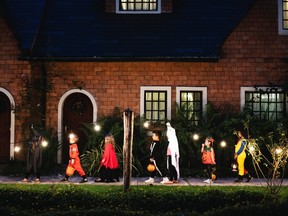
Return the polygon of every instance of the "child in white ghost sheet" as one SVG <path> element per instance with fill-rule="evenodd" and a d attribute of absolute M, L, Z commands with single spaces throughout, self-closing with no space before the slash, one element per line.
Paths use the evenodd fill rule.
<path fill-rule="evenodd" d="M 168 177 L 164 177 L 163 179 L 164 180 L 160 182 L 163 184 L 169 184 L 178 183 L 180 175 L 179 162 L 180 155 L 179 150 L 178 140 L 177 139 L 175 130 L 168 121 L 166 124 L 167 128 L 167 132 L 166 132 L 169 144 L 168 143 L 167 152 L 167 163 Z"/>

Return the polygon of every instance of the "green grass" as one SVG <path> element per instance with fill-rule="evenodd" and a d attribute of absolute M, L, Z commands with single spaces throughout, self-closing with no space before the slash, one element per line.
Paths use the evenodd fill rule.
<path fill-rule="evenodd" d="M 191 215 L 195 216 L 202 215 L 243 215 L 238 212 L 253 216 L 257 215 L 261 216 L 270 215 L 277 216 L 279 210 L 288 211 L 288 192 L 287 187 L 283 187 L 281 193 L 276 197 L 271 197 L 267 191 L 267 187 L 251 186 L 218 186 L 175 186 L 171 187 L 163 186 L 130 186 L 128 191 L 124 193 L 123 186 L 109 185 L 86 185 L 64 184 L 0 184 L 0 216 L 11 215 L 70 215 L 150 215 Z"/>

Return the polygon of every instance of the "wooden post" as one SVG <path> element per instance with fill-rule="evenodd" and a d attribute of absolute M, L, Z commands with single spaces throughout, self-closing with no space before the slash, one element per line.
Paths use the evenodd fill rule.
<path fill-rule="evenodd" d="M 129 189 L 132 172 L 132 147 L 133 141 L 134 121 L 134 114 L 130 109 L 126 109 L 123 114 L 124 130 L 123 152 L 123 173 L 124 191 L 125 193 Z"/>

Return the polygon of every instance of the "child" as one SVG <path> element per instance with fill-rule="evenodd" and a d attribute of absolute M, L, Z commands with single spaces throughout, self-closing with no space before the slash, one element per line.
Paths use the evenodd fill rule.
<path fill-rule="evenodd" d="M 168 177 L 163 178 L 162 184 L 169 184 L 178 183 L 179 178 L 180 174 L 179 163 L 179 157 L 180 157 L 178 141 L 176 135 L 175 129 L 173 128 L 169 122 L 166 123 L 167 129 L 167 134 L 169 145 L 168 143 L 167 152 L 167 161 Z"/>
<path fill-rule="evenodd" d="M 216 163 L 215 160 L 215 153 L 213 148 L 213 144 L 214 140 L 212 137 L 207 137 L 204 144 L 202 144 L 201 152 L 202 154 L 202 162 L 205 166 L 205 170 L 207 174 L 208 177 L 209 178 L 204 181 L 206 183 L 213 183 L 213 181 L 212 176 L 214 167 Z"/>
<path fill-rule="evenodd" d="M 159 131 L 153 131 L 152 136 L 152 141 L 150 147 L 150 152 L 149 163 L 151 163 L 155 165 L 156 169 L 152 172 L 150 172 L 150 176 L 148 180 L 147 180 L 144 182 L 150 184 L 154 183 L 154 178 L 156 174 L 156 172 L 160 172 L 159 173 L 162 177 L 162 174 L 158 167 L 159 162 L 160 164 L 161 156 L 160 142 L 161 132 Z"/>
<path fill-rule="evenodd" d="M 66 170 L 66 174 L 64 178 L 60 181 L 65 182 L 67 182 L 69 177 L 73 175 L 75 170 L 77 171 L 79 175 L 83 178 L 79 183 L 84 183 L 88 182 L 86 175 L 80 163 L 80 161 L 78 147 L 77 143 L 79 138 L 77 134 L 75 134 L 71 133 L 69 136 L 69 144 L 70 142 L 69 151 L 69 155 L 70 159 Z"/>
<path fill-rule="evenodd" d="M 34 135 L 31 142 L 29 142 L 26 161 L 26 174 L 22 182 L 28 182 L 28 179 L 31 173 L 33 172 L 37 175 L 36 176 L 35 182 L 40 182 L 40 171 L 42 164 L 42 145 L 43 138 L 39 132 L 37 131 L 32 127 L 33 128 L 31 128 L 34 134 Z"/>
<path fill-rule="evenodd" d="M 253 178 L 248 172 L 245 168 L 244 163 L 245 163 L 246 155 L 246 149 L 247 141 L 245 138 L 245 136 L 243 131 L 237 131 L 238 141 L 235 147 L 234 159 L 238 160 L 237 161 L 238 167 L 238 179 L 234 181 L 237 183 L 237 182 L 239 183 L 243 182 L 243 179 L 244 175 L 247 179 L 246 182 L 250 182 Z"/>
<path fill-rule="evenodd" d="M 111 182 L 115 182 L 115 181 L 119 182 L 119 177 L 118 172 L 119 174 L 119 168 L 118 161 L 115 150 L 115 140 L 112 134 L 108 134 L 105 136 L 105 140 L 104 151 L 100 165 L 100 180 L 95 180 L 95 182 L 104 182 L 108 183 Z"/>

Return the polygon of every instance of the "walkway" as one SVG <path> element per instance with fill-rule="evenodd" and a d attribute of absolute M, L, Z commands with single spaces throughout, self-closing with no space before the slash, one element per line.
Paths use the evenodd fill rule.
<path fill-rule="evenodd" d="M 267 184 L 264 179 L 260 179 L 254 178 L 251 182 L 247 183 L 246 182 L 240 183 L 234 183 L 235 178 L 220 178 L 216 180 L 214 184 L 208 184 L 203 182 L 204 178 L 193 178 L 189 177 L 187 178 L 180 178 L 179 183 L 169 184 L 166 186 L 205 186 L 209 185 L 214 186 L 266 186 Z M 78 183 L 82 178 L 76 175 L 70 177 L 69 182 L 64 183 L 59 181 L 64 177 L 62 175 L 54 176 L 41 176 L 41 182 L 36 184 L 67 184 L 71 183 L 76 184 L 80 184 Z M 31 184 L 35 178 L 33 175 L 28 183 L 21 183 L 22 177 L 6 176 L 0 176 L 0 184 L 8 183 L 12 183 Z M 88 182 L 84 184 L 97 185 L 123 185 L 123 178 L 120 178 L 120 182 L 110 183 L 95 183 L 93 177 L 88 177 Z M 145 185 L 145 180 L 149 178 L 146 177 L 132 177 L 131 180 L 130 185 Z M 162 178 L 156 177 L 154 185 L 161 185 Z M 288 186 L 288 179 L 284 179 L 283 184 L 284 186 Z"/>

